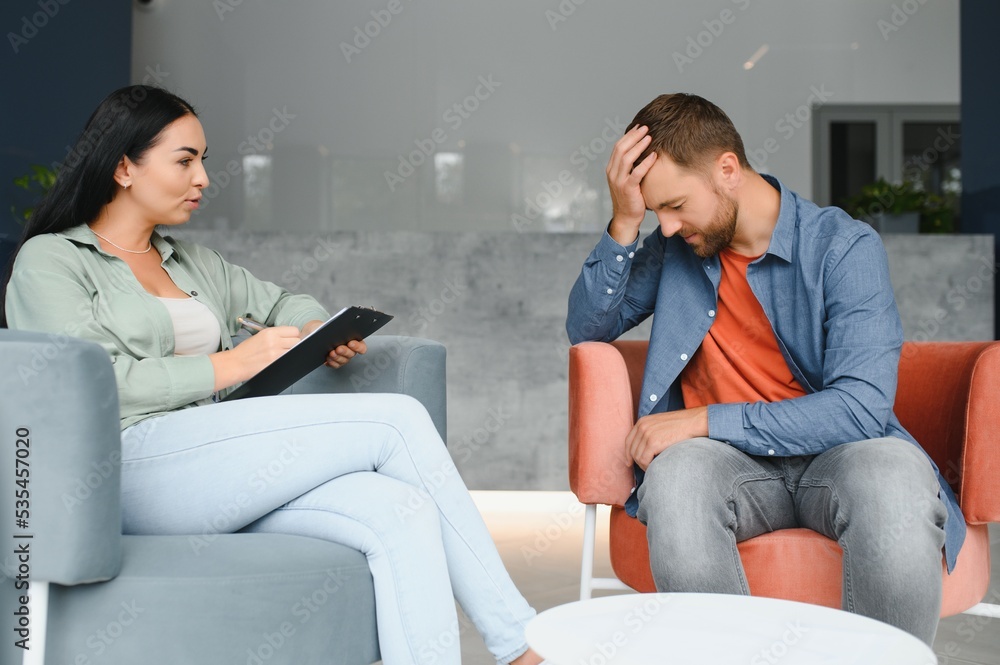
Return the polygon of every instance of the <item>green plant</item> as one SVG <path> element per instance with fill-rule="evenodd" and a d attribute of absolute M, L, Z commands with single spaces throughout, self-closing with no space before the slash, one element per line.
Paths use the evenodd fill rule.
<path fill-rule="evenodd" d="M 58 172 L 51 168 L 36 164 L 31 166 L 30 172 L 13 180 L 15 186 L 28 192 L 36 200 L 32 206 L 18 209 L 15 205 L 11 205 L 11 212 L 18 223 L 23 224 L 27 222 L 34 210 L 35 206 L 54 184 L 56 180 Z"/>
<path fill-rule="evenodd" d="M 899 184 L 893 184 L 880 177 L 876 182 L 863 187 L 858 195 L 847 200 L 845 208 L 853 217 L 867 220 L 885 214 L 896 215 L 914 212 L 920 214 L 920 232 L 925 233 L 949 233 L 954 231 L 954 196 L 945 197 L 927 192 L 911 181 L 904 181 Z"/>
<path fill-rule="evenodd" d="M 929 193 L 921 214 L 920 233 L 951 233 L 955 231 L 955 214 L 956 206 L 954 193 L 943 196 Z"/>

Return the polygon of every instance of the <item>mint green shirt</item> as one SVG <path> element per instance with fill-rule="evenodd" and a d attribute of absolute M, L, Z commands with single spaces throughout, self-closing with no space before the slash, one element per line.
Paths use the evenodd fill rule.
<path fill-rule="evenodd" d="M 59 233 L 38 235 L 26 242 L 17 255 L 6 294 L 5 309 L 10 328 L 51 333 L 55 350 L 66 335 L 100 343 L 109 353 L 117 381 L 122 430 L 142 419 L 206 402 L 214 395 L 214 370 L 208 356 L 175 357 L 173 323 L 164 304 L 144 290 L 125 261 L 103 251 L 88 226 L 80 225 Z M 239 327 L 236 317 L 246 315 L 270 325 L 301 326 L 311 320 L 329 318 L 327 311 L 310 295 L 293 295 L 273 283 L 257 279 L 245 269 L 227 262 L 214 250 L 154 233 L 151 241 L 162 257 L 162 266 L 179 288 L 206 305 L 217 317 L 221 328 L 220 350 L 230 350 Z M 58 363 L 57 355 L 48 362 Z"/>

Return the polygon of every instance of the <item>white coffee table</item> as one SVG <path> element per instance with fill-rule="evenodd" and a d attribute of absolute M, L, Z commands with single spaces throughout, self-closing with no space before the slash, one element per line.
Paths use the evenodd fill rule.
<path fill-rule="evenodd" d="M 937 665 L 937 657 L 927 645 L 913 636 L 887 624 L 843 611 L 790 601 L 733 595 L 664 593 L 618 595 L 570 603 L 542 612 L 527 625 L 527 642 L 552 665 L 735 665 L 856 665 Z"/>

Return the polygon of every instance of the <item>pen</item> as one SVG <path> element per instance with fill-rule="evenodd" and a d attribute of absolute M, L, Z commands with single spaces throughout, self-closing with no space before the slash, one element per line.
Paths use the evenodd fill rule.
<path fill-rule="evenodd" d="M 237 322 L 244 328 L 248 330 L 252 335 L 265 329 L 266 326 L 254 320 L 248 315 L 246 316 L 237 317 Z"/>

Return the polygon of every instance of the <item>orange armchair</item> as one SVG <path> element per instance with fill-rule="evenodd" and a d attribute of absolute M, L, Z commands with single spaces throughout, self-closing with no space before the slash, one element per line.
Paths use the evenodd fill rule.
<path fill-rule="evenodd" d="M 990 547 L 987 523 L 1000 522 L 1000 366 L 1000 342 L 906 342 L 902 349 L 895 411 L 903 425 L 925 448 L 955 491 L 968 525 L 968 534 L 952 575 L 944 574 L 942 617 L 964 612 L 996 617 L 1000 606 L 979 603 L 987 593 L 990 573 Z M 613 343 L 587 342 L 572 346 L 569 357 L 569 473 L 571 490 L 587 508 L 580 598 L 590 598 L 592 588 L 621 588 L 627 586 L 642 592 L 655 591 L 649 560 L 645 526 L 625 514 L 623 505 L 635 483 L 622 443 L 634 423 L 647 350 L 646 341 L 618 341 Z M 807 529 L 788 529 L 765 534 L 740 543 L 738 547 L 752 594 L 841 608 L 841 550 L 836 542 Z M 592 577 L 596 504 L 612 505 L 610 517 L 610 559 L 616 579 Z"/>

